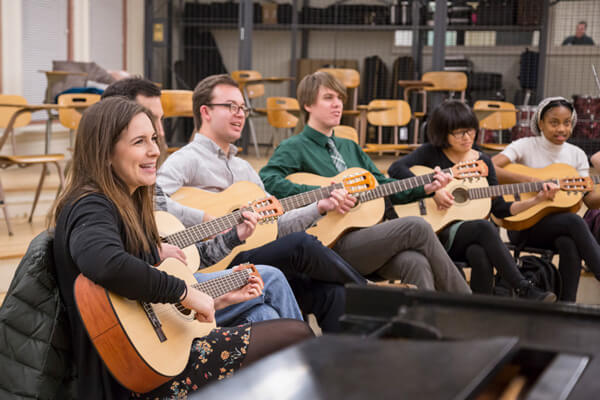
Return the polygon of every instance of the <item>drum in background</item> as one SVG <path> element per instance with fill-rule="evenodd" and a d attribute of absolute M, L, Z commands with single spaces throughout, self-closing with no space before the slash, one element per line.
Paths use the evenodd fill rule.
<path fill-rule="evenodd" d="M 573 105 L 577 114 L 579 120 L 588 120 L 592 121 L 596 120 L 600 120 L 600 97 L 585 96 L 573 95 Z"/>
<path fill-rule="evenodd" d="M 532 136 L 535 134 L 531 131 L 530 124 L 532 119 L 538 106 L 524 105 L 526 106 L 517 106 L 517 121 L 516 125 L 512 128 L 511 135 L 511 140 L 513 141 L 525 137 Z"/>
<path fill-rule="evenodd" d="M 593 120 L 580 120 L 578 119 L 577 123 L 573 130 L 573 137 L 578 138 L 596 139 L 600 139 L 600 120 L 595 121 Z"/>
<path fill-rule="evenodd" d="M 583 96 L 573 95 L 573 103 L 575 110 L 577 113 L 577 123 L 573 130 L 573 137 L 592 139 L 600 139 L 600 98 L 589 96 Z"/>

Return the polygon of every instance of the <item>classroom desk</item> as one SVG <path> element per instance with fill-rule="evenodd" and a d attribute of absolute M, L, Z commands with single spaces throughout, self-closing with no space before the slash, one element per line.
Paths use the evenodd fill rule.
<path fill-rule="evenodd" d="M 17 118 L 22 114 L 28 112 L 45 111 L 49 112 L 53 110 L 68 109 L 79 109 L 82 107 L 53 104 L 22 104 L 0 103 L 0 107 L 9 107 L 17 109 L 11 117 L 0 140 L 0 149 L 2 148 L 9 135 L 11 136 L 11 141 L 13 148 L 13 154 L 16 155 L 16 142 L 13 130 L 14 130 L 13 126 Z M 51 124 L 47 123 L 46 125 L 45 140 L 45 154 L 49 154 L 51 131 Z"/>

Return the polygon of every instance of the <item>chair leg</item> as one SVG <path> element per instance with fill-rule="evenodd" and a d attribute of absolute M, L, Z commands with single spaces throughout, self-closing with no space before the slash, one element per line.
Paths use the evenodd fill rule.
<path fill-rule="evenodd" d="M 420 119 L 415 117 L 414 122 L 415 120 L 414 127 L 413 140 L 413 144 L 418 144 L 419 131 Z"/>
<path fill-rule="evenodd" d="M 249 129 L 252 141 L 255 149 L 256 155 L 258 157 L 260 157 L 260 154 L 257 142 L 257 139 L 252 119 L 251 118 L 247 118 L 246 122 L 247 122 Z"/>
<path fill-rule="evenodd" d="M 41 191 L 46 174 L 47 170 L 47 166 L 44 162 L 43 166 L 39 181 L 34 198 L 30 216 L 29 217 L 28 222 L 31 224 L 34 213 Z"/>
<path fill-rule="evenodd" d="M 5 202 L 5 198 L 2 183 L 0 179 L 0 206 L 1 208 L 2 206 L 5 219 L 7 226 L 9 236 L 13 236 L 13 234 L 8 213 L 7 206 Z"/>
<path fill-rule="evenodd" d="M 381 145 L 382 145 L 382 126 L 378 126 L 378 144 Z M 378 154 L 381 156 L 384 153 L 380 151 Z"/>

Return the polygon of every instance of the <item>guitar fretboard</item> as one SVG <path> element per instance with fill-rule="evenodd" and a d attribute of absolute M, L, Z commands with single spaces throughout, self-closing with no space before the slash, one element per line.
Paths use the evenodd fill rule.
<path fill-rule="evenodd" d="M 181 231 L 165 236 L 164 239 L 167 243 L 174 245 L 182 249 L 216 234 L 222 232 L 235 226 L 243 221 L 242 211 L 252 211 L 252 208 L 244 208 L 221 217 L 199 224 L 193 226 Z"/>
<path fill-rule="evenodd" d="M 335 189 L 343 189 L 344 185 L 341 183 L 336 183 L 329 186 L 323 187 L 306 192 L 301 193 L 296 195 L 290 196 L 280 200 L 280 202 L 286 212 L 291 210 L 305 206 L 312 203 L 323 199 L 328 198 Z"/>
<path fill-rule="evenodd" d="M 231 228 L 243 222 L 242 212 L 247 211 L 252 211 L 252 208 L 248 207 L 209 221 L 193 226 L 181 231 L 174 233 L 163 238 L 168 243 L 174 245 L 182 249 L 202 240 Z M 343 183 L 337 183 L 329 186 L 316 189 L 306 192 L 284 198 L 280 202 L 285 212 L 301 207 L 305 206 L 319 200 L 329 197 L 333 190 L 344 188 Z"/>
<path fill-rule="evenodd" d="M 228 275 L 192 285 L 192 287 L 201 291 L 207 294 L 213 298 L 215 298 L 244 286 L 247 282 L 251 274 L 251 270 L 247 269 L 233 272 Z"/>
<path fill-rule="evenodd" d="M 468 197 L 471 199 L 478 199 L 494 197 L 512 194 L 534 192 L 538 192 L 543 189 L 543 185 L 550 182 L 558 184 L 558 180 L 547 180 L 545 181 L 533 182 L 509 184 L 498 185 L 485 187 L 468 189 Z"/>
<path fill-rule="evenodd" d="M 380 185 L 373 189 L 359 194 L 358 198 L 360 202 L 373 200 L 417 187 L 426 185 L 433 181 L 434 173 L 416 176 Z M 445 173 L 453 174 L 452 167 L 441 171 Z"/>

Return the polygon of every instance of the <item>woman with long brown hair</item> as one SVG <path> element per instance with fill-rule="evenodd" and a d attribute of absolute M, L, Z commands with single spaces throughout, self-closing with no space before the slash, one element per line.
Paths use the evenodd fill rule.
<path fill-rule="evenodd" d="M 202 321 L 213 321 L 215 310 L 256 297 L 261 291 L 260 282 L 252 278 L 244 287 L 214 299 L 188 285 L 183 280 L 152 267 L 162 260 L 160 240 L 154 220 L 152 198 L 159 152 L 156 131 L 150 112 L 134 102 L 116 97 L 98 102 L 85 112 L 79 126 L 73 159 L 66 189 L 57 201 L 52 216 L 54 232 L 54 256 L 60 293 L 67 310 L 71 331 L 71 341 L 74 360 L 78 373 L 78 395 L 87 398 L 125 398 L 138 395 L 128 391 L 111 375 L 90 340 L 76 308 L 73 288 L 75 280 L 80 273 L 93 282 L 123 297 L 150 303 L 178 303 L 196 312 L 196 318 Z M 218 328 L 192 343 L 188 365 L 182 374 L 141 397 L 176 397 L 199 388 L 207 382 L 231 375 L 240 366 L 312 335 L 307 325 L 297 320 L 276 320 L 230 328 Z"/>

